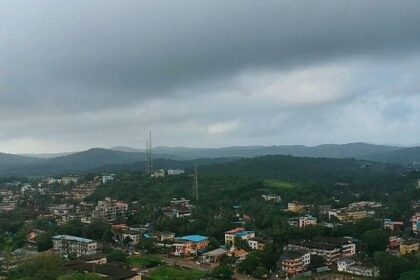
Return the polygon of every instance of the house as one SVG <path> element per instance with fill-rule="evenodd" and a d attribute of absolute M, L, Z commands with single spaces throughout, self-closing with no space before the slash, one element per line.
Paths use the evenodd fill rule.
<path fill-rule="evenodd" d="M 175 250 L 173 254 L 177 256 L 185 256 L 198 255 L 198 253 L 203 251 L 207 248 L 209 241 L 208 237 L 199 235 L 187 235 L 189 236 L 184 236 L 179 238 L 175 238 Z"/>
<path fill-rule="evenodd" d="M 404 241 L 400 243 L 400 254 L 401 256 L 406 255 L 420 251 L 420 245 L 418 240 L 413 239 L 411 240 Z"/>
<path fill-rule="evenodd" d="M 254 238 L 255 238 L 255 232 L 253 231 L 246 231 L 245 228 L 241 227 L 237 227 L 239 228 L 235 228 L 226 232 L 225 233 L 225 244 L 234 247 L 235 239 L 237 238 L 248 241 Z"/>
<path fill-rule="evenodd" d="M 249 246 L 252 250 L 256 250 L 263 251 L 265 249 L 266 245 L 266 241 L 264 239 L 260 238 L 253 238 L 247 241 Z"/>
<path fill-rule="evenodd" d="M 393 255 L 400 255 L 400 245 L 404 240 L 405 239 L 395 236 L 390 236 L 389 239 L 387 247 L 387 252 Z"/>
<path fill-rule="evenodd" d="M 354 275 L 365 277 L 378 277 L 379 275 L 379 270 L 377 267 L 371 266 L 367 266 L 360 263 L 358 265 L 354 260 L 347 258 L 342 258 L 338 260 L 337 261 L 337 270 L 340 272 L 348 273 Z"/>
<path fill-rule="evenodd" d="M 310 263 L 311 259 L 311 255 L 310 252 L 306 251 L 286 251 L 281 257 L 281 267 L 283 271 L 287 273 L 288 276 L 293 276 L 302 273 L 305 269 Z"/>
<path fill-rule="evenodd" d="M 393 221 L 390 219 L 384 219 L 384 229 L 388 230 L 392 232 L 396 230 L 401 229 L 403 226 L 403 222 L 399 221 Z"/>
<path fill-rule="evenodd" d="M 228 254 L 228 256 L 233 257 L 236 259 L 236 263 L 239 263 L 246 259 L 247 255 L 249 254 L 246 250 L 242 249 L 234 249 L 236 250 L 231 250 Z"/>
<path fill-rule="evenodd" d="M 155 239 L 160 242 L 171 241 L 173 241 L 175 238 L 175 233 L 170 232 L 166 231 L 162 232 L 156 232 L 148 233 L 147 236 L 148 238 L 152 238 Z"/>
<path fill-rule="evenodd" d="M 45 231 L 34 229 L 35 230 L 31 230 L 26 236 L 26 242 L 27 248 L 33 250 L 37 250 L 37 244 L 38 236 L 45 233 Z"/>
<path fill-rule="evenodd" d="M 80 237 L 73 236 L 67 235 L 57 235 L 52 237 L 53 247 L 54 251 L 60 255 L 65 257 L 69 257 L 69 255 L 81 256 L 86 255 L 93 255 L 97 253 L 97 242 L 93 240 Z"/>

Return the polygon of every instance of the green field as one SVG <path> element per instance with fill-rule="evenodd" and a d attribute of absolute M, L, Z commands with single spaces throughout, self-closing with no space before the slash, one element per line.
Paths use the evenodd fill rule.
<path fill-rule="evenodd" d="M 177 268 L 165 266 L 156 269 L 152 271 L 150 276 L 150 280 L 199 280 L 203 278 L 206 274 L 204 272 L 197 270 L 193 270 Z"/>

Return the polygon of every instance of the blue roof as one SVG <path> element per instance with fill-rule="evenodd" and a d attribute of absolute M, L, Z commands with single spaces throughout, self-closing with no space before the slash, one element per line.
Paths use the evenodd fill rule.
<path fill-rule="evenodd" d="M 52 239 L 59 239 L 57 240 L 63 239 L 73 241 L 81 242 L 86 243 L 95 242 L 95 241 L 90 239 L 79 237 L 68 235 L 55 235 L 57 236 L 53 236 Z"/>
<path fill-rule="evenodd" d="M 204 241 L 208 239 L 208 237 L 199 235 L 187 235 L 189 236 L 185 236 L 178 238 L 177 239 L 189 241 L 194 242 L 199 242 Z"/>
<path fill-rule="evenodd" d="M 240 237 L 253 233 L 253 231 L 242 231 L 235 233 L 236 236 Z"/>

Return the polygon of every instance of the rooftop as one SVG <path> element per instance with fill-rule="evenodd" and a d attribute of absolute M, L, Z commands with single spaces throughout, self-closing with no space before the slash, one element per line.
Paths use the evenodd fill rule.
<path fill-rule="evenodd" d="M 95 241 L 90 239 L 79 237 L 67 235 L 55 235 L 57 236 L 53 236 L 52 239 L 57 240 L 63 240 L 75 241 L 84 243 L 88 243 L 95 242 Z"/>
<path fill-rule="evenodd" d="M 184 240 L 194 242 L 201 242 L 209 239 L 207 238 L 209 237 L 198 235 L 189 235 L 185 236 L 179 238 L 175 238 L 179 240 Z"/>

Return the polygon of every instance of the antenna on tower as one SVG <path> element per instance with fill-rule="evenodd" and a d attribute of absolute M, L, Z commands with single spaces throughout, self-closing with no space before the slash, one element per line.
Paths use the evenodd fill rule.
<path fill-rule="evenodd" d="M 149 132 L 149 167 L 151 174 L 153 171 L 153 167 L 152 150 L 152 135 L 150 130 Z"/>
<path fill-rule="evenodd" d="M 149 138 L 147 142 L 146 140 L 146 146 L 145 165 L 145 172 L 146 174 L 150 174 L 153 172 L 153 168 L 152 151 L 152 140 L 151 131 L 149 131 Z"/>
<path fill-rule="evenodd" d="M 193 198 L 197 200 L 197 201 L 199 200 L 199 196 L 198 179 L 198 175 L 197 166 L 195 163 L 194 168 L 194 174 L 193 191 Z"/>

